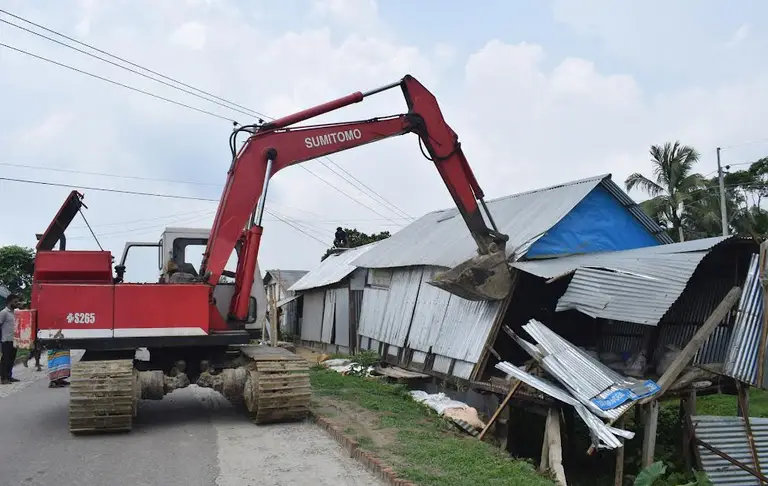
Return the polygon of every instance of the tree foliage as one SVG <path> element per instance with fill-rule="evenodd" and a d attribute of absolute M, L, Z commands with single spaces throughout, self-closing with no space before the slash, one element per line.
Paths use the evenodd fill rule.
<path fill-rule="evenodd" d="M 379 233 L 366 234 L 355 229 L 344 228 L 348 239 L 348 248 L 356 248 L 373 242 L 382 240 L 390 237 L 391 235 L 389 231 L 383 231 Z M 337 249 L 334 247 L 330 247 L 321 258 L 322 262 Z"/>
<path fill-rule="evenodd" d="M 768 193 L 768 156 L 753 162 L 747 169 L 731 172 L 724 175 L 726 210 L 730 234 L 761 239 L 768 237 L 768 211 L 761 206 Z M 706 191 L 702 191 L 701 195 L 693 200 L 691 205 L 686 210 L 685 228 L 694 238 L 717 236 L 722 234 L 719 181 L 716 176 L 706 182 Z"/>
<path fill-rule="evenodd" d="M 699 157 L 698 152 L 690 146 L 667 142 L 663 145 L 651 145 L 650 153 L 654 176 L 650 178 L 638 173 L 631 174 L 624 183 L 628 190 L 640 188 L 652 197 L 640 203 L 644 211 L 665 229 L 673 239 L 679 241 L 681 232 L 686 240 L 722 235 L 722 222 L 719 180 L 717 176 L 707 179 L 692 170 Z M 724 175 L 725 202 L 729 234 L 763 239 L 768 238 L 768 211 L 761 205 L 768 197 L 768 157 L 764 157 L 749 165 L 747 169 L 730 172 Z"/>
<path fill-rule="evenodd" d="M 683 225 L 684 213 L 686 206 L 705 185 L 705 180 L 703 176 L 697 173 L 693 173 L 693 167 L 699 158 L 699 154 L 692 146 L 682 145 L 677 141 L 673 143 L 668 142 L 663 145 L 652 145 L 649 150 L 654 176 L 650 178 L 638 173 L 631 174 L 624 182 L 628 191 L 637 188 L 649 194 L 652 198 L 642 204 L 643 209 L 663 227 L 670 229 L 674 239 L 679 240 Z"/>
<path fill-rule="evenodd" d="M 34 252 L 32 249 L 14 245 L 0 247 L 0 284 L 6 287 L 13 293 L 19 295 L 25 300 L 29 300 L 31 292 L 31 288 L 34 265 Z"/>

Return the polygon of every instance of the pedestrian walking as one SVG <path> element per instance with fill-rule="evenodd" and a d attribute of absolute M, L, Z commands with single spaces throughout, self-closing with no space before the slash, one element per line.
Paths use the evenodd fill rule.
<path fill-rule="evenodd" d="M 18 307 L 19 299 L 17 295 L 11 294 L 6 297 L 6 305 L 4 309 L 0 310 L 0 336 L 2 356 L 0 359 L 0 384 L 7 384 L 20 381 L 12 376 L 13 368 L 16 357 L 16 349 L 14 345 L 15 321 L 15 315 L 14 310 Z"/>
<path fill-rule="evenodd" d="M 48 350 L 47 358 L 49 378 L 49 388 L 64 387 L 70 385 L 66 378 L 69 378 L 71 374 L 71 358 L 69 350 L 55 350 Z"/>

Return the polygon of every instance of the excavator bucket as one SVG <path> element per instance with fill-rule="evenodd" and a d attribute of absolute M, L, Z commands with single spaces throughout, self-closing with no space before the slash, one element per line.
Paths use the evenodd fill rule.
<path fill-rule="evenodd" d="M 468 300 L 478 301 L 483 300 L 502 300 L 511 293 L 513 282 L 511 271 L 508 265 L 505 251 L 503 249 L 486 255 L 480 255 L 472 258 L 447 271 L 437 274 L 429 284 Z"/>

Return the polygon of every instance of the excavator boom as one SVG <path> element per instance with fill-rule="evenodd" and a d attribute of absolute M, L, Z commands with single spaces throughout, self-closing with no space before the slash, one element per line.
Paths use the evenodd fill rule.
<path fill-rule="evenodd" d="M 477 300 L 498 300 L 507 296 L 511 289 L 511 278 L 505 251 L 507 236 L 499 233 L 483 201 L 483 193 L 463 153 L 457 136 L 445 121 L 434 96 L 412 76 L 405 76 L 402 80 L 366 93 L 357 92 L 344 97 L 265 124 L 240 127 L 232 135 L 230 142 L 233 158 L 201 267 L 201 274 L 208 284 L 216 286 L 234 247 L 241 245 L 234 295 L 230 310 L 231 317 L 241 321 L 247 313 L 248 304 L 247 297 L 254 279 L 253 273 L 262 232 L 261 223 L 270 177 L 285 167 L 381 140 L 408 133 L 416 134 L 426 150 L 425 156 L 434 163 L 476 243 L 479 255 L 436 277 L 432 284 L 466 299 Z M 309 126 L 293 126 L 298 123 L 360 101 L 371 95 L 396 87 L 402 88 L 408 109 L 405 114 L 359 121 Z M 235 155 L 236 137 L 239 132 L 247 132 L 251 135 L 239 152 Z M 493 228 L 489 228 L 481 212 L 481 204 Z"/>

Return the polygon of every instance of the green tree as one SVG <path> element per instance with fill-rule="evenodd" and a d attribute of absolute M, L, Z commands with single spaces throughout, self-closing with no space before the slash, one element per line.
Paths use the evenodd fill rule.
<path fill-rule="evenodd" d="M 768 157 L 764 157 L 751 164 L 748 169 L 731 172 L 724 176 L 726 189 L 726 195 L 735 191 L 737 195 L 738 206 L 734 207 L 727 206 L 727 211 L 731 228 L 735 234 L 763 238 L 768 237 L 768 211 L 762 207 L 762 200 L 768 196 Z"/>
<path fill-rule="evenodd" d="M 32 279 L 34 267 L 34 252 L 32 249 L 14 245 L 0 247 L 0 284 L 8 288 L 11 292 L 19 295 L 26 300 L 30 300 Z"/>
<path fill-rule="evenodd" d="M 704 238 L 722 235 L 722 225 L 720 191 L 718 178 L 715 177 L 704 181 L 702 188 L 692 193 L 690 199 L 686 204 L 683 214 L 683 224 L 684 232 L 691 238 Z M 745 199 L 738 187 L 731 185 L 726 185 L 726 206 L 729 217 L 729 228 L 733 229 L 737 217 L 741 212 Z"/>
<path fill-rule="evenodd" d="M 349 248 L 353 248 L 365 245 L 373 242 L 382 240 L 390 237 L 391 235 L 389 231 L 383 231 L 379 233 L 367 234 L 354 229 L 343 228 L 347 235 Z M 323 261 L 336 250 L 333 247 L 328 249 L 321 259 Z"/>
<path fill-rule="evenodd" d="M 639 173 L 631 174 L 625 181 L 626 190 L 638 188 L 649 194 L 652 198 L 640 204 L 648 214 L 663 226 L 672 230 L 673 237 L 683 241 L 683 215 L 685 206 L 697 192 L 704 187 L 705 181 L 702 175 L 692 172 L 693 165 L 699 160 L 699 154 L 692 146 L 682 145 L 677 141 L 673 143 L 668 142 L 663 145 L 652 145 L 649 151 L 654 175 L 653 180 Z"/>

